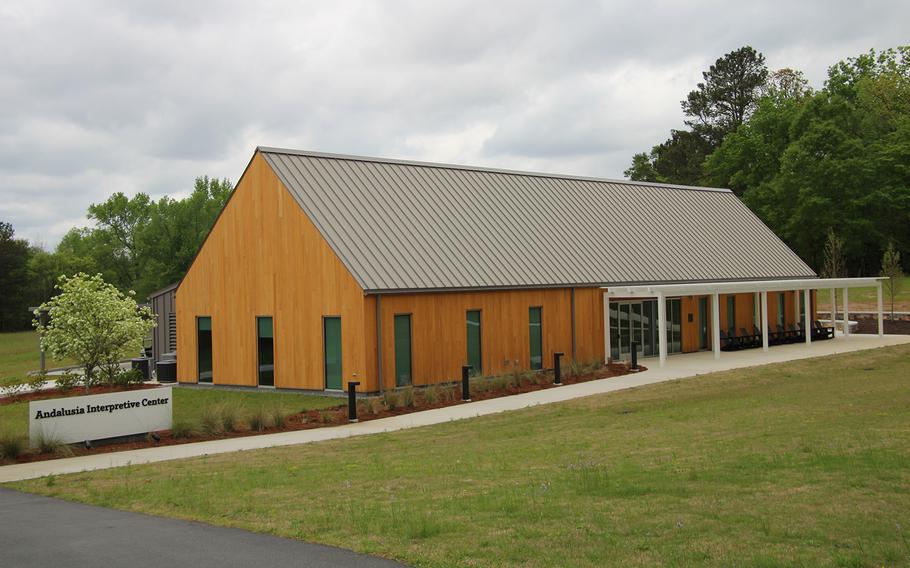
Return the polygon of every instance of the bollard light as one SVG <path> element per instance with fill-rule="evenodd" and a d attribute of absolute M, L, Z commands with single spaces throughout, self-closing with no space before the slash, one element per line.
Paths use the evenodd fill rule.
<path fill-rule="evenodd" d="M 637 354 L 637 350 L 638 344 L 635 342 L 631 342 L 631 371 L 638 371 Z"/>
<path fill-rule="evenodd" d="M 554 385 L 562 385 L 561 376 L 561 358 L 565 354 L 562 352 L 554 352 L 553 356 L 554 358 Z"/>
<path fill-rule="evenodd" d="M 466 365 L 462 367 L 462 401 L 466 402 L 470 402 L 469 374 L 472 368 L 472 365 Z"/>
<path fill-rule="evenodd" d="M 349 422 L 358 422 L 356 402 L 356 388 L 360 383 L 357 381 L 348 381 L 348 406 Z"/>

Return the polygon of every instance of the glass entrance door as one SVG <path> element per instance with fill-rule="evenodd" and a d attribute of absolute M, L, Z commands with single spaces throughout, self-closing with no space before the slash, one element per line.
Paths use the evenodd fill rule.
<path fill-rule="evenodd" d="M 659 353 L 657 321 L 657 300 L 645 300 L 643 301 L 621 301 L 610 304 L 610 356 L 617 360 L 630 358 L 632 343 L 636 344 L 639 357 L 655 356 Z M 667 299 L 666 303 L 667 345 L 669 353 L 681 352 L 681 312 L 680 299 Z"/>

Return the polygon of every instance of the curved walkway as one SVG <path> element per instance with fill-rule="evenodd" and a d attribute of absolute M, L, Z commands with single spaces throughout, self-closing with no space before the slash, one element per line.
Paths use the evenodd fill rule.
<path fill-rule="evenodd" d="M 357 568 L 401 568 L 403 564 L 335 548 L 234 529 L 215 527 L 203 524 L 119 511 L 0 489 L 0 545 L 3 566 L 30 568 L 57 566 L 84 568 L 103 566 L 128 566 L 132 568 L 156 568 L 164 566 L 203 568 L 295 566 L 310 568 L 346 567 Z"/>
<path fill-rule="evenodd" d="M 0 467 L 0 483 L 46 476 L 208 455 L 330 440 L 424 426 L 578 398 L 726 370 L 790 361 L 900 344 L 910 343 L 910 335 L 887 335 L 881 338 L 875 335 L 852 335 L 848 339 L 840 336 L 833 340 L 817 341 L 808 346 L 801 344 L 774 346 L 766 354 L 759 349 L 725 353 L 717 361 L 709 351 L 670 357 L 665 368 L 659 368 L 655 359 L 644 359 L 642 363 L 653 367 L 644 372 L 493 399 L 340 426 L 210 441 L 11 465 Z"/>

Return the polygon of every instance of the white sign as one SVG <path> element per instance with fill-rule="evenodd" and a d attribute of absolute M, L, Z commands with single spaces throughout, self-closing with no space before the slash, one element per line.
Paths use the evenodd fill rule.
<path fill-rule="evenodd" d="M 173 400 L 172 387 L 167 387 L 35 401 L 29 402 L 29 433 L 31 446 L 35 446 L 41 436 L 68 443 L 130 435 L 170 429 L 172 424 Z"/>

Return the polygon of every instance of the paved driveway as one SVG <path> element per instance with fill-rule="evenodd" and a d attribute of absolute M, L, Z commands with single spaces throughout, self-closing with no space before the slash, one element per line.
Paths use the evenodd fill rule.
<path fill-rule="evenodd" d="M 274 566 L 314 568 L 334 567 L 381 568 L 402 567 L 399 563 L 358 554 L 345 550 L 243 531 L 113 510 L 0 489 L 0 565 L 19 568 L 58 566 L 77 567 L 164 567 L 221 568 L 237 566 L 263 568 Z"/>

